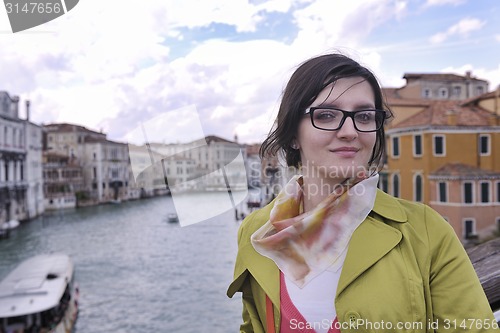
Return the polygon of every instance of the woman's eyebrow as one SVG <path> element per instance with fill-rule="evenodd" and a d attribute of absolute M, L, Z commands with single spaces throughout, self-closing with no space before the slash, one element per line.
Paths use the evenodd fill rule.
<path fill-rule="evenodd" d="M 374 103 L 362 103 L 358 104 L 355 104 L 352 110 L 360 110 L 371 109 L 375 109 L 375 107 Z M 340 103 L 330 102 L 324 102 L 326 103 L 322 103 L 316 107 L 331 107 L 340 109 L 344 110 L 345 109 L 339 106 Z"/>

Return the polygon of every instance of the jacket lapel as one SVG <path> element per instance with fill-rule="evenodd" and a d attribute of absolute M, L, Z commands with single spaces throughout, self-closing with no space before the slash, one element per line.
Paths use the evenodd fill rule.
<path fill-rule="evenodd" d="M 366 220 L 361 224 L 352 236 L 349 245 L 348 251 L 341 274 L 337 290 L 337 296 L 351 283 L 366 270 L 379 260 L 399 243 L 402 238 L 401 232 L 381 222 L 376 220 L 369 215 Z"/>
<path fill-rule="evenodd" d="M 377 218 L 370 216 L 359 226 L 353 234 L 349 244 L 348 251 L 341 274 L 337 290 L 337 296 L 341 293 L 359 276 L 368 269 L 401 242 L 402 236 L 400 231 L 390 226 L 383 221 L 383 218 L 396 222 L 406 222 L 407 218 L 406 214 L 398 201 L 394 198 L 379 190 L 375 202 L 373 210 L 376 214 Z"/>
<path fill-rule="evenodd" d="M 261 255 L 255 251 L 250 242 L 244 248 L 240 249 L 243 264 L 250 273 L 275 305 L 279 306 L 279 301 L 280 297 L 279 292 L 280 289 L 279 284 L 279 270 L 275 263 L 270 259 Z"/>

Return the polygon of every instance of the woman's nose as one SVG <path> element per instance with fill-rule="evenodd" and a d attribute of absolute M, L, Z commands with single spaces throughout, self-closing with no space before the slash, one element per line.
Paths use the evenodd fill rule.
<path fill-rule="evenodd" d="M 358 136 L 358 131 L 355 129 L 353 119 L 349 117 L 347 117 L 344 122 L 342 126 L 337 132 L 337 136 L 340 138 L 348 139 L 352 140 Z"/>

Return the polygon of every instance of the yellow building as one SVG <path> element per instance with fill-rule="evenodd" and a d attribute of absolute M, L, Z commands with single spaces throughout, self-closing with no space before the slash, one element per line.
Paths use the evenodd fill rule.
<path fill-rule="evenodd" d="M 461 239 L 487 237 L 498 228 L 500 221 L 500 131 L 499 116 L 481 107 L 478 99 L 473 101 L 401 99 L 393 107 L 390 100 L 391 109 L 395 112 L 397 121 L 393 122 L 387 130 L 387 170 L 382 181 L 382 188 L 395 196 L 428 204 L 435 209 L 449 221 Z"/>

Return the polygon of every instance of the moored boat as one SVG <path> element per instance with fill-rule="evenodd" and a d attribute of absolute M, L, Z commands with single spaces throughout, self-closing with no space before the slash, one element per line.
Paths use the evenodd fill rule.
<path fill-rule="evenodd" d="M 12 220 L 5 222 L 1 225 L 1 229 L 7 230 L 11 230 L 16 228 L 20 225 L 19 221 L 15 220 Z"/>
<path fill-rule="evenodd" d="M 176 213 L 169 213 L 167 216 L 167 221 L 170 223 L 175 223 L 179 222 L 179 219 Z"/>
<path fill-rule="evenodd" d="M 71 258 L 64 254 L 46 254 L 32 257 L 22 262 L 0 282 L 0 332 L 29 332 L 68 333 L 72 331 L 78 314 L 78 288 L 74 281 L 74 267 Z"/>

